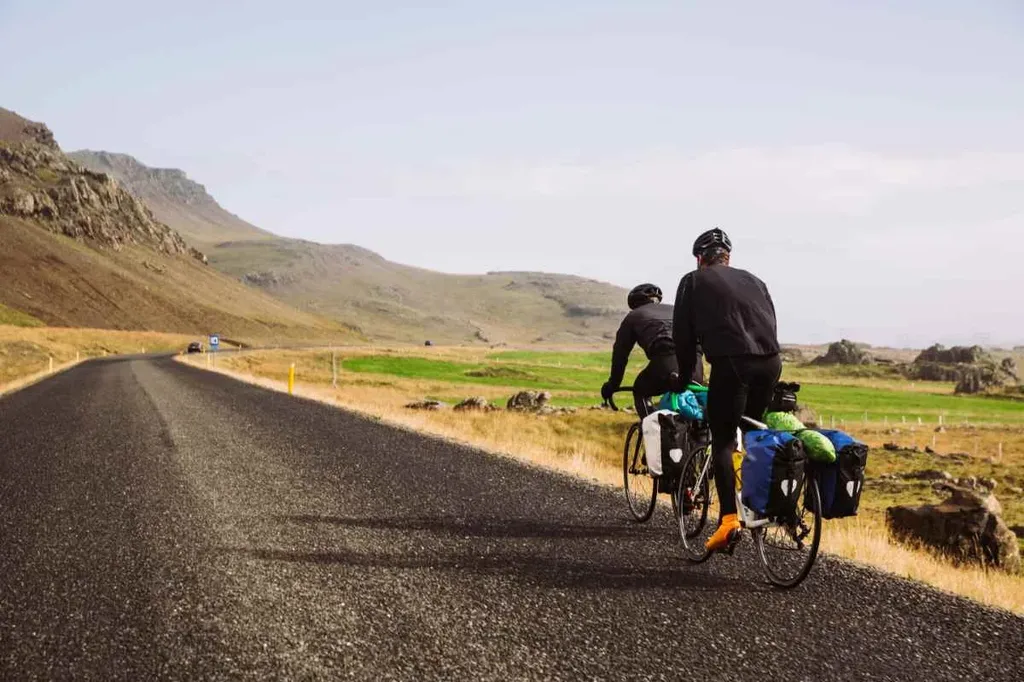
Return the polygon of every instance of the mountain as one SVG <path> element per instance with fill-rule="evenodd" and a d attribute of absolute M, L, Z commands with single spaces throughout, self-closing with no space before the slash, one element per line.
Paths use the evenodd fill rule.
<path fill-rule="evenodd" d="M 208 266 L 206 256 L 154 216 L 140 200 L 120 186 L 110 175 L 88 169 L 65 156 L 45 125 L 29 121 L 6 109 L 0 109 L 0 307 L 9 310 L 4 319 L 17 319 L 16 313 L 53 325 L 125 329 L 146 329 L 201 334 L 215 331 L 238 340 L 332 339 L 357 339 L 355 332 L 335 322 L 295 309 Z"/>
<path fill-rule="evenodd" d="M 248 223 L 220 206 L 203 186 L 189 179 L 182 170 L 150 168 L 128 155 L 97 151 L 81 150 L 69 153 L 68 157 L 91 170 L 112 176 L 133 195 L 145 203 L 159 221 L 171 226 L 197 248 L 205 250 L 219 242 L 271 238 L 275 236 Z"/>
<path fill-rule="evenodd" d="M 84 150 L 71 156 L 91 169 L 111 174 L 165 222 L 183 234 L 190 243 L 203 249 L 213 267 L 296 307 L 349 324 L 367 335 L 379 339 L 421 342 L 426 339 L 447 342 L 579 344 L 608 343 L 625 311 L 626 290 L 609 284 L 575 276 L 527 272 L 500 272 L 477 275 L 451 275 L 392 262 L 375 253 L 354 245 L 329 245 L 275 236 L 252 225 L 223 209 L 204 189 L 179 170 L 149 168 L 130 156 Z"/>

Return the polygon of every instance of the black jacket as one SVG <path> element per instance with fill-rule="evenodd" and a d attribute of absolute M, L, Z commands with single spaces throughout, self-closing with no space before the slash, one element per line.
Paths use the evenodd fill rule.
<path fill-rule="evenodd" d="M 699 345 L 712 363 L 718 358 L 750 355 L 757 356 L 776 355 L 780 349 L 777 337 L 777 323 L 774 305 L 765 284 L 750 272 L 724 265 L 717 265 L 689 273 L 680 281 L 674 309 L 673 333 L 681 376 L 687 376 L 687 370 L 694 361 L 694 349 Z"/>
<path fill-rule="evenodd" d="M 673 307 L 667 304 L 649 303 L 633 310 L 625 316 L 617 333 L 613 349 L 611 372 L 609 382 L 618 388 L 621 384 L 631 351 L 635 345 L 639 345 L 649 360 L 655 357 L 676 355 L 676 347 L 673 337 Z M 695 348 L 689 363 L 691 367 L 699 357 Z M 701 372 L 703 366 L 696 362 Z"/>

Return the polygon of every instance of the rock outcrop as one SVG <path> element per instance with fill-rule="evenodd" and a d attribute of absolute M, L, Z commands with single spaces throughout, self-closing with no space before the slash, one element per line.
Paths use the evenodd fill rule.
<path fill-rule="evenodd" d="M 982 392 L 990 388 L 1018 380 L 1016 362 L 1011 357 L 998 362 L 980 346 L 946 348 L 937 344 L 920 353 L 913 363 L 906 367 L 905 373 L 909 378 L 918 380 L 952 382 L 956 383 L 955 392 L 959 394 L 972 394 Z"/>
<path fill-rule="evenodd" d="M 119 250 L 128 245 L 137 244 L 171 255 L 186 254 L 205 262 L 205 256 L 187 245 L 180 235 L 155 219 L 149 209 L 107 175 L 87 170 L 64 155 L 46 126 L 26 120 L 0 108 L 0 214 L 31 220 L 49 230 L 97 246 Z"/>
<path fill-rule="evenodd" d="M 837 342 L 832 343 L 825 354 L 814 359 L 811 364 L 818 365 L 863 365 L 872 363 L 872 357 L 861 347 L 849 340 L 844 339 Z"/>
<path fill-rule="evenodd" d="M 521 391 L 510 397 L 506 404 L 507 409 L 513 411 L 537 412 L 544 408 L 550 400 L 551 394 L 546 391 Z"/>
<path fill-rule="evenodd" d="M 215 201 L 203 185 L 189 178 L 185 172 L 179 169 L 150 167 L 140 162 L 130 155 L 102 151 L 80 150 L 69 153 L 68 157 L 87 168 L 108 174 L 119 179 L 124 188 L 137 197 L 144 199 L 160 194 L 187 206 L 216 205 Z"/>
<path fill-rule="evenodd" d="M 489 412 L 499 410 L 500 408 L 492 404 L 484 397 L 472 397 L 464 400 L 454 406 L 454 411 L 478 411 Z"/>
<path fill-rule="evenodd" d="M 900 540 L 922 543 L 958 560 L 996 567 L 1011 573 L 1019 572 L 1021 567 L 1020 547 L 1014 534 L 1001 519 L 1002 507 L 992 493 L 982 490 L 971 490 L 945 484 L 945 489 L 951 494 L 948 499 L 938 505 L 906 506 L 889 507 L 886 516 L 887 526 L 894 537 Z"/>

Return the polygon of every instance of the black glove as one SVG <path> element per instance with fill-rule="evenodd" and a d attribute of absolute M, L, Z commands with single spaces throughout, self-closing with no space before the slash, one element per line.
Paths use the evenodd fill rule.
<path fill-rule="evenodd" d="M 605 382 L 601 388 L 601 395 L 602 399 L 606 401 L 611 399 L 614 393 L 618 387 L 613 385 L 611 382 Z"/>
<path fill-rule="evenodd" d="M 672 392 L 677 393 L 681 393 L 686 390 L 687 384 L 677 372 L 672 372 L 669 376 L 669 387 Z"/>

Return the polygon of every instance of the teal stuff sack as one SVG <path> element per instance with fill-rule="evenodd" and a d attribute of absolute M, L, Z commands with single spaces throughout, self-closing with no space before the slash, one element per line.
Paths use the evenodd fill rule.
<path fill-rule="evenodd" d="M 698 397 L 693 391 L 688 390 L 681 393 L 670 392 L 663 395 L 659 404 L 659 409 L 670 410 L 677 413 L 685 419 L 693 421 L 703 421 L 705 416 L 705 410 Z"/>

